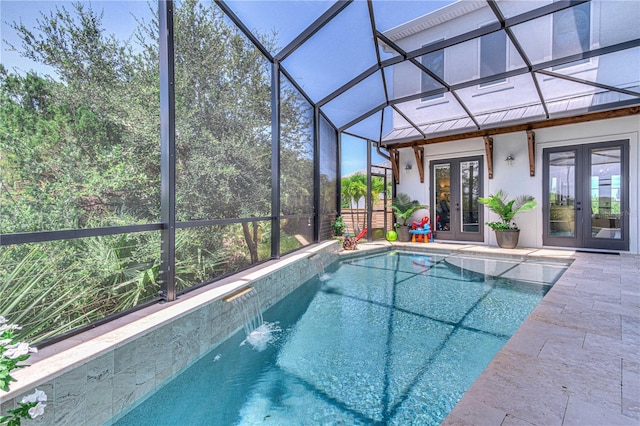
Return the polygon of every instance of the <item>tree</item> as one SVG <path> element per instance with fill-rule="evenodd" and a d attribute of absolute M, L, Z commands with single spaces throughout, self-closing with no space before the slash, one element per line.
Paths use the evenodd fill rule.
<path fill-rule="evenodd" d="M 60 5 L 47 14 L 42 12 L 36 28 L 30 29 L 20 23 L 11 25 L 22 41 L 20 51 L 24 56 L 53 68 L 56 73 L 55 79 L 27 75 L 24 82 L 37 77 L 48 94 L 49 103 L 38 103 L 36 109 L 40 120 L 55 115 L 49 128 L 52 141 L 41 169 L 29 175 L 23 184 L 33 189 L 43 181 L 46 198 L 64 203 L 61 212 L 72 217 L 50 215 L 48 227 L 28 230 L 43 230 L 113 224 L 124 224 L 157 221 L 159 217 L 159 107 L 157 63 L 147 63 L 143 54 L 134 54 L 130 41 L 107 36 L 102 24 L 102 16 L 83 3 L 73 3 L 73 12 Z M 20 161 L 29 161 L 29 153 L 23 150 Z M 35 204 L 32 210 L 47 211 L 46 207 Z M 14 148 L 19 147 L 20 141 L 7 141 Z M 39 132 L 29 130 L 32 137 L 39 138 Z M 30 116 L 31 123 L 39 121 Z M 39 141 L 38 151 L 44 149 Z M 24 78 L 13 75 L 18 81 Z"/>
<path fill-rule="evenodd" d="M 341 195 L 344 200 L 348 200 L 349 206 L 353 211 L 355 206 L 356 214 L 356 219 L 351 215 L 353 229 L 359 231 L 359 224 L 357 228 L 355 223 L 360 223 L 359 212 L 360 210 L 358 206 L 361 199 L 367 195 L 367 176 L 362 173 L 356 173 L 347 177 L 343 177 L 341 183 Z M 371 176 L 371 189 L 370 194 L 374 204 L 376 200 L 378 200 L 381 194 L 388 191 L 389 188 L 385 188 L 384 179 L 378 176 Z"/>
<path fill-rule="evenodd" d="M 159 221 L 160 193 L 160 114 L 159 101 L 158 18 L 154 10 L 146 17 L 137 17 L 139 26 L 133 37 L 121 40 L 107 33 L 102 14 L 83 1 L 45 11 L 32 29 L 18 22 L 12 25 L 20 40 L 20 46 L 12 46 L 26 57 L 55 69 L 55 76 L 42 76 L 32 72 L 23 75 L 0 68 L 0 142 L 3 154 L 0 158 L 0 232 L 36 231 L 155 222 Z M 190 0 L 176 4 L 174 11 L 175 45 L 177 217 L 180 221 L 247 218 L 271 215 L 271 66 L 265 58 L 239 30 L 229 23 L 215 4 Z M 72 299 L 79 315 L 58 314 L 72 319 L 74 325 L 97 318 L 154 295 L 158 280 L 157 235 L 141 233 L 124 238 L 83 239 L 55 242 L 62 255 L 51 258 L 35 245 L 39 262 L 51 262 L 43 270 L 74 274 L 69 282 L 84 283 L 88 291 Z M 268 226 L 257 221 L 181 230 L 176 243 L 177 282 L 184 288 L 258 261 Z M 302 176 L 313 178 L 312 131 L 309 110 L 294 91 L 285 89 L 282 94 L 282 159 L 288 169 L 286 191 L 300 198 L 294 206 L 312 214 L 313 187 Z M 24 245 L 8 253 L 1 263 L 10 264 L 32 250 Z M 46 288 L 61 277 L 42 277 L 32 288 Z M 7 290 L 20 292 L 19 288 L 8 285 Z M 267 47 L 274 42 L 260 37 Z"/>
<path fill-rule="evenodd" d="M 36 29 L 13 23 L 21 39 L 22 55 L 55 68 L 59 83 L 46 79 L 57 105 L 61 105 L 67 113 L 70 130 L 54 137 L 73 150 L 73 155 L 52 155 L 58 161 L 65 157 L 75 161 L 52 166 L 63 173 L 49 173 L 58 181 L 65 179 L 64 188 L 69 188 L 69 198 L 49 190 L 50 199 L 72 201 L 71 218 L 62 226 L 32 230 L 155 221 L 159 219 L 159 131 L 158 22 L 154 11 L 151 19 L 138 18 L 139 27 L 134 39 L 121 40 L 107 34 L 102 15 L 83 2 L 75 2 L 70 9 L 59 5 L 47 14 L 42 13 Z M 228 23 L 217 5 L 190 0 L 177 4 L 174 10 L 177 174 L 177 220 L 242 218 L 271 215 L 271 128 L 270 65 L 255 46 L 234 26 Z M 299 95 L 284 89 L 282 96 L 282 161 L 289 166 L 289 179 L 283 186 L 287 194 L 294 194 L 309 214 L 313 212 L 311 185 L 299 177 L 313 178 L 310 117 Z M 252 263 L 257 261 L 258 222 L 241 224 Z M 272 46 L 274 40 L 259 36 L 266 47 Z M 41 180 L 34 173 L 31 178 L 33 188 Z M 213 246 L 222 247 L 221 238 L 209 241 Z"/>
<path fill-rule="evenodd" d="M 360 199 L 367 194 L 366 176 L 359 174 L 355 174 L 348 177 L 342 178 L 341 185 L 341 196 L 349 201 L 349 206 L 353 213 L 354 208 L 356 211 L 356 220 L 351 213 L 352 231 L 359 231 L 359 209 L 358 204 Z M 363 183 L 362 177 L 366 180 Z"/>

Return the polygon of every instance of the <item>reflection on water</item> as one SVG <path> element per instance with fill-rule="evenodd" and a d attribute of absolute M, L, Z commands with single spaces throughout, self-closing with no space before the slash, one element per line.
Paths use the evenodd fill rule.
<path fill-rule="evenodd" d="M 223 425 L 263 424 L 408 424 L 439 425 L 464 393 L 549 289 L 549 285 L 538 282 L 525 283 L 505 277 L 518 274 L 518 267 L 530 274 L 537 267 L 529 262 L 492 260 L 484 266 L 479 259 L 448 259 L 441 255 L 423 255 L 392 253 L 354 259 L 328 267 L 321 280 L 318 275 L 264 313 L 265 322 L 246 336 L 241 331 L 212 351 L 121 420 L 118 425 L 208 424 Z M 563 270 L 562 265 L 546 264 L 543 269 Z M 539 274 L 555 281 L 557 273 Z"/>

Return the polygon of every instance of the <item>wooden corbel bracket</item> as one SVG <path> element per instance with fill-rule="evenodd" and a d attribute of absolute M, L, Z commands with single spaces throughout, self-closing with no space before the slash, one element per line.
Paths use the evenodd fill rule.
<path fill-rule="evenodd" d="M 493 141 L 492 137 L 488 136 L 483 137 L 484 141 L 487 164 L 488 174 L 488 178 L 491 179 L 493 178 Z"/>
<path fill-rule="evenodd" d="M 394 149 L 389 149 L 390 163 L 391 161 L 393 175 L 395 180 L 395 183 L 398 184 L 400 183 L 400 178 L 399 180 L 400 175 L 399 170 L 399 154 L 398 150 Z"/>
<path fill-rule="evenodd" d="M 529 158 L 530 176 L 535 176 L 535 132 L 531 130 L 527 130 L 526 133 L 527 133 L 528 149 Z"/>
<path fill-rule="evenodd" d="M 421 183 L 424 183 L 424 147 L 420 146 L 419 147 L 415 146 L 413 148 L 416 161 L 418 168 Z"/>

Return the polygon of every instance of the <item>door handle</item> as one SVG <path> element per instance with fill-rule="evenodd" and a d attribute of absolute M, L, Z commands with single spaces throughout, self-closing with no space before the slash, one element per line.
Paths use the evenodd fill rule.
<path fill-rule="evenodd" d="M 576 206 L 575 210 L 578 211 L 582 210 L 581 209 L 581 202 L 577 201 L 579 202 L 576 202 Z"/>
<path fill-rule="evenodd" d="M 459 211 L 460 209 L 459 203 L 456 203 L 456 211 Z"/>

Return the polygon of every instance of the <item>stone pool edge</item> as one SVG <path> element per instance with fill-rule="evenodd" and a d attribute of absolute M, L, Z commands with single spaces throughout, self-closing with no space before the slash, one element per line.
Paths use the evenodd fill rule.
<path fill-rule="evenodd" d="M 183 295 L 176 301 L 169 304 L 157 304 L 132 313 L 44 348 L 28 360 L 29 367 L 13 371 L 12 375 L 17 381 L 12 383 L 10 392 L 0 391 L 0 413 L 5 414 L 7 410 L 14 408 L 21 399 L 36 388 L 45 392 L 48 399 L 44 415 L 34 420 L 34 424 L 77 425 L 91 425 L 110 424 L 127 412 L 151 391 L 196 361 L 214 347 L 223 342 L 243 326 L 242 313 L 233 311 L 232 304 L 222 299 L 245 287 L 251 286 L 258 290 L 264 311 L 318 273 L 319 262 L 324 266 L 335 262 L 340 245 L 335 241 L 328 241 L 307 247 L 276 260 L 272 260 Z"/>
<path fill-rule="evenodd" d="M 360 246 L 359 254 L 382 252 L 389 249 L 450 255 L 483 255 L 506 259 L 559 260 L 568 262 L 568 269 L 558 280 L 543 299 L 489 364 L 445 419 L 441 426 L 580 425 L 640 425 L 640 419 L 640 328 L 640 256 L 628 254 L 592 253 L 550 248 L 519 248 L 507 250 L 492 246 L 454 243 L 390 243 L 381 241 Z M 358 254 L 341 252 L 340 258 L 348 258 Z"/>
<path fill-rule="evenodd" d="M 446 426 L 541 425 L 640 425 L 640 356 L 637 349 L 640 345 L 640 256 L 624 254 L 616 255 L 573 252 L 567 252 L 574 261 L 530 315 L 493 359 L 442 423 Z"/>

